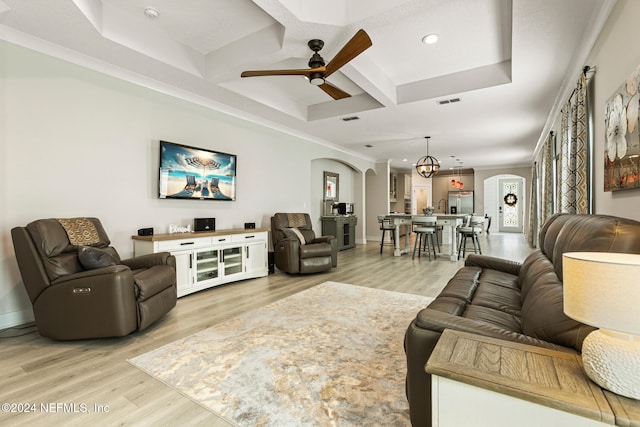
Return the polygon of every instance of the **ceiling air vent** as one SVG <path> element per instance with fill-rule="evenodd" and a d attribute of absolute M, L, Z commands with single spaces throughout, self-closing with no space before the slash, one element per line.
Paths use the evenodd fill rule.
<path fill-rule="evenodd" d="M 355 120 L 359 120 L 359 117 L 357 116 L 353 116 L 349 117 L 345 117 L 340 120 L 342 120 L 346 122 L 349 121 Z"/>
<path fill-rule="evenodd" d="M 460 102 L 462 100 L 458 97 L 454 98 L 435 101 L 440 105 L 444 105 L 452 103 Z"/>

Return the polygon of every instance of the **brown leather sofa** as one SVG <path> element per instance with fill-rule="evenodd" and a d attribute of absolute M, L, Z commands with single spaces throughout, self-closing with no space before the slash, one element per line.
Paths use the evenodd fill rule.
<path fill-rule="evenodd" d="M 38 331 L 43 336 L 58 340 L 64 340 L 124 336 L 136 330 L 143 330 L 172 309 L 177 301 L 175 258 L 168 253 L 159 253 L 121 260 L 115 249 L 109 246 L 110 241 L 99 220 L 95 218 L 73 218 L 68 220 L 43 219 L 32 222 L 25 227 L 14 227 L 11 232 L 17 261 L 24 284 L 32 304 Z M 65 228 L 60 221 L 67 221 L 75 226 L 74 230 Z M 86 244 L 78 245 L 78 240 L 84 240 Z"/>
<path fill-rule="evenodd" d="M 418 313 L 405 334 L 405 349 L 407 360 L 406 388 L 411 420 L 413 427 L 431 426 L 431 377 L 425 371 L 425 365 L 441 334 L 447 328 L 548 348 L 559 348 L 580 352 L 583 338 L 594 329 L 566 316 L 563 311 L 562 264 L 562 253 L 575 251 L 640 253 L 640 222 L 611 216 L 555 214 L 543 225 L 539 237 L 539 248 L 520 263 L 492 257 L 472 254 L 466 259 L 465 264 L 451 279 L 434 301 Z"/>
<path fill-rule="evenodd" d="M 274 253 L 274 260 L 277 268 L 288 273 L 315 273 L 330 270 L 337 265 L 337 239 L 333 236 L 323 236 L 317 237 L 312 229 L 312 223 L 309 215 L 305 213 L 276 213 L 271 219 L 271 231 Z"/>

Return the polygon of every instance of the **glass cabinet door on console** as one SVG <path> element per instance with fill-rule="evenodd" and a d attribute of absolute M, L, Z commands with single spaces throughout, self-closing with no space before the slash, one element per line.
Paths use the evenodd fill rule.
<path fill-rule="evenodd" d="M 225 277 L 240 273 L 243 273 L 244 269 L 243 267 L 242 246 L 235 246 L 237 247 L 232 247 L 221 250 L 222 256 L 222 270 Z"/>
<path fill-rule="evenodd" d="M 219 251 L 216 249 L 205 249 L 194 251 L 195 261 L 194 272 L 195 282 L 198 283 L 218 278 L 219 276 Z"/>

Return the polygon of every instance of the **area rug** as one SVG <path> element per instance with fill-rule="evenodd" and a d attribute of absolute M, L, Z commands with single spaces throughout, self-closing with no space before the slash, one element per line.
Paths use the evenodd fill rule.
<path fill-rule="evenodd" d="M 429 303 L 431 298 L 332 282 L 326 282 L 129 360 L 133 365 L 192 399 L 236 426 L 410 426 L 404 387 L 406 364 L 403 348 L 404 331 L 418 311 Z"/>

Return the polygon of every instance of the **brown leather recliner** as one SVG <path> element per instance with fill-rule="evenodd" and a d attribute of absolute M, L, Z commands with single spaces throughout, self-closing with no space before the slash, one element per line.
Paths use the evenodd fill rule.
<path fill-rule="evenodd" d="M 314 273 L 329 270 L 337 266 L 337 239 L 333 236 L 325 236 L 317 237 L 312 229 L 312 223 L 309 215 L 305 213 L 277 213 L 271 218 L 272 238 L 275 264 L 278 269 L 288 273 Z"/>
<path fill-rule="evenodd" d="M 114 248 L 110 247 L 110 241 L 99 220 L 95 218 L 73 218 L 69 219 L 43 219 L 32 222 L 25 227 L 14 227 L 11 232 L 17 261 L 24 284 L 32 304 L 36 322 L 40 335 L 58 340 L 64 340 L 124 336 L 138 330 L 143 330 L 172 309 L 177 301 L 175 258 L 168 253 L 159 253 L 121 260 Z"/>

